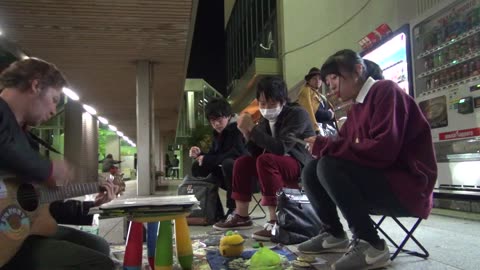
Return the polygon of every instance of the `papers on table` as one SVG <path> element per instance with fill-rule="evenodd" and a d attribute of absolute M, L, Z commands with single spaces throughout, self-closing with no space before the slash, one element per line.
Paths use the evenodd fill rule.
<path fill-rule="evenodd" d="M 194 195 L 180 195 L 176 196 L 161 196 L 137 197 L 125 199 L 117 199 L 110 202 L 99 207 L 94 207 L 89 210 L 89 214 L 100 214 L 100 217 L 104 218 L 111 217 L 116 217 L 132 215 L 137 216 L 152 216 L 164 213 L 181 212 L 189 212 L 199 208 L 199 202 Z"/>

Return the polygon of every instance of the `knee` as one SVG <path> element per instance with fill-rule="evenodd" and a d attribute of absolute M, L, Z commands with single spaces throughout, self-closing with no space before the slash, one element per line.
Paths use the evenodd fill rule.
<path fill-rule="evenodd" d="M 335 158 L 327 156 L 321 158 L 318 162 L 316 169 L 317 175 L 319 176 L 319 180 L 323 183 L 322 184 L 328 183 L 335 180 L 335 173 L 338 172 L 339 168 L 337 168 L 338 163 L 336 158 Z"/>
<path fill-rule="evenodd" d="M 306 187 L 311 185 L 312 183 L 312 181 L 318 181 L 318 177 L 316 171 L 316 170 L 319 160 L 315 159 L 305 165 L 305 166 L 302 170 L 301 175 L 301 179 L 302 185 Z"/>
<path fill-rule="evenodd" d="M 233 166 L 235 162 L 235 160 L 229 158 L 224 160 L 223 160 L 221 164 L 222 166 L 222 168 L 226 169 L 233 168 Z"/>
<path fill-rule="evenodd" d="M 254 157 L 248 156 L 243 156 L 241 157 L 240 157 L 234 161 L 234 170 L 242 170 L 248 167 L 249 165 L 249 164 L 253 158 Z"/>
<path fill-rule="evenodd" d="M 107 257 L 110 256 L 110 247 L 108 243 L 105 239 L 100 237 L 96 237 L 95 242 L 95 244 L 94 249 L 99 252 L 107 256 Z"/>
<path fill-rule="evenodd" d="M 261 154 L 261 155 L 257 157 L 256 164 L 257 171 L 266 166 L 272 166 L 272 164 L 275 164 L 275 160 L 276 156 L 275 154 L 267 153 L 263 154 Z"/>

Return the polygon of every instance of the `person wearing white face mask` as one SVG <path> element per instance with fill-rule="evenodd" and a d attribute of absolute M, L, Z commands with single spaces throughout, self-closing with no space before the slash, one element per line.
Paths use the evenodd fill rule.
<path fill-rule="evenodd" d="M 302 139 L 315 135 L 307 112 L 301 106 L 292 106 L 287 103 L 288 99 L 287 87 L 284 81 L 279 77 L 267 76 L 258 82 L 256 95 L 262 117 L 256 126 L 250 115 L 245 113 L 239 116 L 237 123 L 238 128 L 247 140 L 247 149 L 251 155 L 238 158 L 234 163 L 232 186 L 232 197 L 235 201 L 236 205 L 235 215 L 230 216 L 226 221 L 216 223 L 213 227 L 218 230 L 231 230 L 248 229 L 252 227 L 252 222 L 248 214 L 248 209 L 256 179 L 258 179 L 262 195 L 262 205 L 269 207 L 269 221 L 262 230 L 255 232 L 252 237 L 257 240 L 269 241 L 271 237 L 271 231 L 276 221 L 276 192 L 284 187 L 297 188 L 302 167 L 311 160 L 311 156 L 302 143 L 291 139 L 294 137 Z"/>

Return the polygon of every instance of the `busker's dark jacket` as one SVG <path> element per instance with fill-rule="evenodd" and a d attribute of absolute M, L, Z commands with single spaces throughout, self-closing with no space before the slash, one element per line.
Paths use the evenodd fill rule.
<path fill-rule="evenodd" d="M 9 105 L 0 97 L 0 176 L 10 175 L 14 175 L 18 177 L 19 181 L 40 184 L 44 183 L 51 177 L 52 167 L 51 161 L 42 157 L 39 153 L 39 145 L 29 134 L 27 130 L 19 125 Z M 92 202 L 83 202 L 74 200 L 65 201 L 57 201 L 50 204 L 50 212 L 57 222 L 63 224 L 88 225 L 92 225 L 93 216 L 87 214 L 89 210 L 95 204 Z"/>

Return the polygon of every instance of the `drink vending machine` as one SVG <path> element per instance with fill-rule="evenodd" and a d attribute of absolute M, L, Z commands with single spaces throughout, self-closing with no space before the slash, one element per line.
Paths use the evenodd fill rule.
<path fill-rule="evenodd" d="M 419 105 L 431 126 L 438 164 L 438 171 L 437 192 L 446 194 L 474 196 L 480 196 L 480 0 L 463 0 L 459 1 L 449 1 L 421 17 L 411 22 L 411 41 L 414 94 L 415 99 Z"/>

